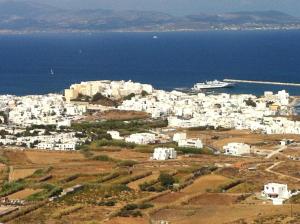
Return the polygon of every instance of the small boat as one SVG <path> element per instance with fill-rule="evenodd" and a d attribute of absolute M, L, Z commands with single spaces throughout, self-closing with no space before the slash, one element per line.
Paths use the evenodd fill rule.
<path fill-rule="evenodd" d="M 154 35 L 156 36 L 153 36 L 153 39 L 158 39 L 158 36 Z"/>
<path fill-rule="evenodd" d="M 51 69 L 50 72 L 51 75 L 54 75 L 55 73 L 53 69 Z"/>
<path fill-rule="evenodd" d="M 205 89 L 209 89 L 226 88 L 232 87 L 236 84 L 234 83 L 225 82 L 221 81 L 216 80 L 212 81 L 208 81 L 201 83 L 196 83 L 192 89 L 192 90 L 197 91 L 199 91 Z"/>

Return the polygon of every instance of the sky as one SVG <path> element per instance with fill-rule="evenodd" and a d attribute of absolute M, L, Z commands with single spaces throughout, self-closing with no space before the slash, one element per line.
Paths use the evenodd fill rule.
<path fill-rule="evenodd" d="M 175 15 L 182 15 L 202 13 L 217 13 L 237 11 L 269 10 L 279 10 L 296 16 L 300 16 L 300 0 L 33 0 L 39 2 L 44 2 L 59 7 L 77 9 L 96 8 L 100 8 L 120 10 L 132 9 L 137 10 L 151 10 L 164 12 Z"/>

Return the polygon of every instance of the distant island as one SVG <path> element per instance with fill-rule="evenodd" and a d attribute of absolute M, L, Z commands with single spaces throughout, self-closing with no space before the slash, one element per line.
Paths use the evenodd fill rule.
<path fill-rule="evenodd" d="M 248 11 L 219 14 L 203 14 L 189 15 L 180 17 L 154 11 L 138 11 L 132 10 L 120 11 L 101 9 L 79 10 L 69 10 L 58 8 L 44 4 L 40 4 L 28 2 L 10 1 L 0 2 L 0 33 L 23 33 L 46 32 L 143 32 L 190 31 L 215 30 L 269 30 L 292 29 L 300 29 L 300 18 L 295 17 L 278 11 Z"/>

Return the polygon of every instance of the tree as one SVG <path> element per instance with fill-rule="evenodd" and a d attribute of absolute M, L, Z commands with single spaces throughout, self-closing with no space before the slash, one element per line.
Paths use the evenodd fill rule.
<path fill-rule="evenodd" d="M 141 93 L 142 97 L 144 97 L 150 94 L 146 91 L 144 89 Z"/>
<path fill-rule="evenodd" d="M 135 98 L 135 94 L 134 93 L 130 93 L 130 94 L 124 97 L 123 99 L 126 100 L 131 100 L 134 96 Z"/>
<path fill-rule="evenodd" d="M 243 101 L 245 102 L 247 106 L 256 107 L 256 102 L 254 101 L 252 100 L 254 99 L 248 98 L 248 100 Z"/>
<path fill-rule="evenodd" d="M 173 177 L 174 176 L 172 176 L 169 174 L 165 173 L 161 173 L 159 177 L 159 181 L 160 181 L 162 186 L 165 187 L 169 188 L 170 187 L 175 183 L 175 181 Z"/>

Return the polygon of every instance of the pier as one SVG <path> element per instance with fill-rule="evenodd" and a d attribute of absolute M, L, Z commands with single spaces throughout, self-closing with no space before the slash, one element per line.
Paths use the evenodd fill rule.
<path fill-rule="evenodd" d="M 248 80 L 229 79 L 225 79 L 222 81 L 226 82 L 243 83 L 261 84 L 270 85 L 274 85 L 287 86 L 291 86 L 300 87 L 300 83 L 292 83 L 278 82 L 264 81 Z"/>

